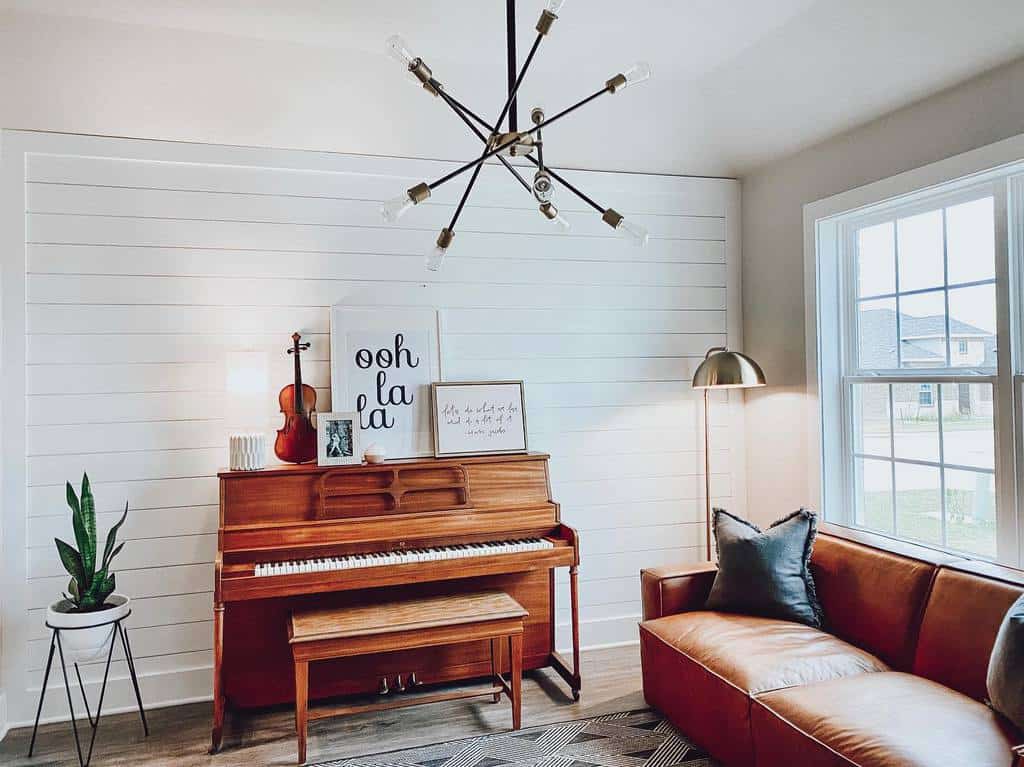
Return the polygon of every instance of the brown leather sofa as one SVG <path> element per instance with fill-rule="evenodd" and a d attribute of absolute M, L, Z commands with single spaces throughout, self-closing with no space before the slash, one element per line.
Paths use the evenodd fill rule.
<path fill-rule="evenodd" d="M 644 570 L 641 574 L 644 620 L 639 626 L 645 699 L 698 745 L 729 767 L 1010 767 L 1015 763 L 1014 748 L 1024 737 L 985 705 L 987 665 L 996 632 L 1007 609 L 1024 590 L 1024 573 L 900 544 L 873 536 L 824 525 L 817 539 L 811 563 L 828 633 L 795 623 L 703 610 L 715 573 L 714 564 Z"/>

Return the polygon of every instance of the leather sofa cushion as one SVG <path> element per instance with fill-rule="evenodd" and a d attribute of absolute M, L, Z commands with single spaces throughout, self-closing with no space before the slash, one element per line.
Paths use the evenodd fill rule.
<path fill-rule="evenodd" d="M 896 669 L 910 671 L 920 619 L 936 569 L 935 563 L 887 552 L 857 543 L 821 534 L 816 540 L 811 563 L 818 598 L 825 616 L 825 629 L 839 637 L 872 653 Z"/>
<path fill-rule="evenodd" d="M 749 694 L 870 672 L 888 671 L 888 667 L 880 660 L 838 638 L 802 624 L 774 619 L 706 611 L 700 611 L 667 616 L 642 623 L 644 629 L 727 683 Z"/>
<path fill-rule="evenodd" d="M 758 767 L 791 767 L 794 754 L 800 754 L 800 767 L 952 767 L 1009 767 L 1012 763 L 1012 750 L 1016 733 L 985 705 L 932 681 L 906 673 L 890 672 L 863 675 L 766 693 L 752 701 L 751 720 Z"/>
<path fill-rule="evenodd" d="M 998 630 L 1007 611 L 1024 590 L 1021 586 L 946 567 L 938 572 L 924 615 L 912 672 L 955 689 L 980 701 L 987 697 L 986 679 L 989 660 Z"/>

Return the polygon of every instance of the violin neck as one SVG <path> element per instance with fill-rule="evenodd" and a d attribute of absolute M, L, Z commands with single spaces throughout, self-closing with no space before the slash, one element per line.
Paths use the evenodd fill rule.
<path fill-rule="evenodd" d="M 297 415 L 304 415 L 304 407 L 303 386 L 301 374 L 300 353 L 300 349 L 297 339 L 293 350 L 294 362 L 294 409 Z"/>

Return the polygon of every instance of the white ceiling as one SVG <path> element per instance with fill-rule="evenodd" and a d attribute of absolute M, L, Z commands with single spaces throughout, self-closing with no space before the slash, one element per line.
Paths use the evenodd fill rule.
<path fill-rule="evenodd" d="M 714 175 L 736 175 L 865 122 L 1024 54 L 1024 10 L 1016 0 L 569 0 L 522 88 L 522 111 L 539 102 L 550 112 L 598 89 L 608 77 L 640 58 L 651 62 L 655 77 L 645 86 L 602 99 L 547 133 L 548 158 L 556 165 Z M 396 30 L 405 36 L 453 94 L 486 115 L 499 110 L 504 82 L 504 3 L 496 0 L 115 0 L 0 0 L 0 7 L 66 26 L 75 22 L 99 41 L 99 24 L 135 25 L 140 34 L 164 30 L 176 40 L 193 40 L 198 61 L 201 45 L 220 38 L 227 68 L 259 48 L 260 64 L 288 74 L 292 85 L 285 100 L 297 123 L 320 126 L 301 136 L 279 119 L 255 132 L 232 134 L 220 121 L 205 133 L 157 136 L 435 157 L 461 158 L 474 146 L 440 104 L 408 87 L 391 86 L 404 77 L 383 53 L 383 40 Z M 543 0 L 518 0 L 520 53 L 528 48 Z M 10 126 L 119 133 L 117 126 L 106 128 L 101 114 L 82 116 L 83 126 L 26 124 L 15 116 Z M 340 130 L 341 117 L 325 111 L 325 99 L 347 104 L 347 121 L 357 112 L 366 132 Z M 324 61 L 323 71 L 308 74 L 320 87 L 301 82 L 297 62 Z M 149 82 L 173 95 L 174 67 Z M 34 49 L 21 55 L 39 64 L 49 52 Z M 283 85 L 266 76 L 266 96 Z M 237 111 L 253 122 L 253 111 Z"/>

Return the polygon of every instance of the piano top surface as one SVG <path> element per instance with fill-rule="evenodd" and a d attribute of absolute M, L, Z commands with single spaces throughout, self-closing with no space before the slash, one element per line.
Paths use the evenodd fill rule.
<path fill-rule="evenodd" d="M 390 459 L 380 464 L 361 463 L 348 466 L 321 466 L 316 463 L 298 464 L 276 464 L 260 470 L 250 471 L 223 469 L 219 471 L 217 476 L 222 479 L 253 476 L 286 476 L 321 473 L 327 471 L 341 470 L 376 469 L 393 467 L 404 468 L 418 464 L 428 467 L 432 464 L 470 464 L 500 463 L 551 458 L 547 453 L 531 451 L 525 453 L 452 457 L 427 457 L 396 459 Z"/>

